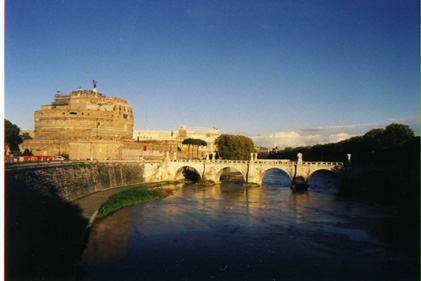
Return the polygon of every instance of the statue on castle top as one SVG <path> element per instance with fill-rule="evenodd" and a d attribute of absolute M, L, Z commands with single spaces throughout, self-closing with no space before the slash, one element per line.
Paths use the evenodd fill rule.
<path fill-rule="evenodd" d="M 96 87 L 97 81 L 93 80 L 92 79 L 93 84 L 93 88 L 96 89 Z"/>

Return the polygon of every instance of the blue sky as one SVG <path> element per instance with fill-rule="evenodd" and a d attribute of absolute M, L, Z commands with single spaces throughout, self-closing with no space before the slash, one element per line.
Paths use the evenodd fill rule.
<path fill-rule="evenodd" d="M 397 121 L 410 125 L 419 136 L 420 110 L 420 35 L 419 1 L 404 0 L 362 1 L 225 1 L 221 0 L 185 1 L 133 1 L 98 1 L 6 0 L 5 19 L 5 117 L 25 130 L 34 129 L 33 113 L 43 105 L 51 103 L 56 92 L 69 93 L 79 87 L 91 89 L 93 79 L 97 80 L 99 92 L 125 99 L 134 107 L 135 120 L 134 129 L 172 130 L 185 123 L 190 128 L 219 128 L 221 132 L 242 134 L 252 137 L 256 143 L 273 146 L 284 146 L 288 139 L 291 146 L 319 142 L 326 142 L 364 133 L 372 127 L 384 127 L 391 122 Z"/>

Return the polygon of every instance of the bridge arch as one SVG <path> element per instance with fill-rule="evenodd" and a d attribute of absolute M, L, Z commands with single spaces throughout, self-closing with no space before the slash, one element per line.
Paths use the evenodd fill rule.
<path fill-rule="evenodd" d="M 291 167 L 278 167 L 271 166 L 267 167 L 263 167 L 263 168 L 260 174 L 260 177 L 259 182 L 261 186 L 263 184 L 263 180 L 267 172 L 277 170 L 287 174 L 288 177 L 291 182 L 293 181 L 294 174 L 292 169 L 288 169 Z"/>
<path fill-rule="evenodd" d="M 244 183 L 248 182 L 246 180 L 246 175 L 244 175 L 243 171 L 242 171 L 239 169 L 238 168 L 227 165 L 228 166 L 224 166 L 217 171 L 216 174 L 216 175 L 215 179 L 219 182 L 222 175 L 226 169 L 233 169 L 241 173 Z"/>
<path fill-rule="evenodd" d="M 183 165 L 179 167 L 175 170 L 174 176 L 174 180 L 179 180 L 187 177 L 185 176 L 187 175 L 183 174 L 186 170 L 188 170 L 194 172 L 198 175 L 198 179 L 200 179 L 202 176 L 201 171 L 200 171 L 195 167 L 192 165 Z"/>
<path fill-rule="evenodd" d="M 270 167 L 272 168 L 268 168 L 263 171 L 261 177 L 261 184 L 263 184 L 263 179 L 264 181 L 265 175 L 269 172 L 280 172 L 280 174 L 285 175 L 288 177 L 289 183 L 288 185 L 290 186 L 292 181 L 292 175 L 290 175 L 286 169 L 283 169 L 279 167 Z"/>
<path fill-rule="evenodd" d="M 341 177 L 341 174 L 336 171 L 331 169 L 319 168 L 320 169 L 316 169 L 309 174 L 307 181 L 310 186 L 315 186 L 319 185 L 317 183 L 321 181 L 324 185 L 329 184 L 334 185 L 332 186 L 337 186 Z"/>
<path fill-rule="evenodd" d="M 323 168 L 325 167 L 319 167 L 321 168 L 312 169 L 309 174 L 308 177 L 309 180 L 311 176 L 316 173 L 319 172 L 330 174 L 332 174 L 339 178 L 341 176 L 340 172 L 333 169 Z"/>
<path fill-rule="evenodd" d="M 268 171 L 274 170 L 278 170 L 283 172 L 287 174 L 290 179 L 292 180 L 292 175 L 289 174 L 289 170 L 288 172 L 287 170 L 280 167 L 269 167 L 271 168 L 264 169 L 262 173 L 262 180 L 264 176 Z"/>

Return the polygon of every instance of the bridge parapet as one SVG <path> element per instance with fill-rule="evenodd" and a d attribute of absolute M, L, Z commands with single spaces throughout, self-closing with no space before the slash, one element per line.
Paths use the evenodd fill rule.
<path fill-rule="evenodd" d="M 199 160 L 185 159 L 171 159 L 173 160 L 169 160 L 169 162 L 176 163 L 203 163 L 203 160 Z"/>
<path fill-rule="evenodd" d="M 335 166 L 341 166 L 345 165 L 341 162 L 302 162 L 302 165 L 317 166 L 330 166 L 328 167 Z"/>
<path fill-rule="evenodd" d="M 216 160 L 212 163 L 221 164 L 247 164 L 251 161 L 239 160 Z"/>
<path fill-rule="evenodd" d="M 273 165 L 294 165 L 298 162 L 295 161 L 285 160 L 254 160 L 249 162 L 252 164 L 256 164 Z"/>

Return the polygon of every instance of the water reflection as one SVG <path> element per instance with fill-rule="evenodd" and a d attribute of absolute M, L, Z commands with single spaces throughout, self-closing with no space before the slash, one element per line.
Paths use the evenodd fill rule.
<path fill-rule="evenodd" d="M 381 228 L 385 211 L 383 207 L 361 202 L 338 201 L 335 196 L 337 189 L 320 183 L 311 186 L 307 193 L 292 193 L 283 179 L 276 181 L 277 173 L 266 175 L 262 188 L 245 188 L 239 183 L 227 182 L 211 187 L 187 186 L 176 192 L 174 196 L 158 201 L 128 207 L 97 223 L 92 231 L 90 241 L 83 258 L 83 262 L 86 273 L 85 280 L 282 280 L 301 280 L 336 279 L 359 280 L 363 277 L 367 280 L 392 280 L 397 277 L 418 280 L 418 258 L 390 250 L 390 246 L 383 238 L 373 236 Z"/>
<path fill-rule="evenodd" d="M 84 263 L 93 263 L 110 261 L 125 257 L 128 252 L 130 241 L 130 236 L 133 231 L 132 214 L 130 213 L 117 212 L 113 216 L 113 220 L 110 220 L 104 223 L 100 220 L 96 223 L 95 227 L 91 234 L 90 238 L 94 237 L 94 239 L 90 239 L 89 248 L 90 249 L 84 253 L 90 253 L 84 255 Z"/>

